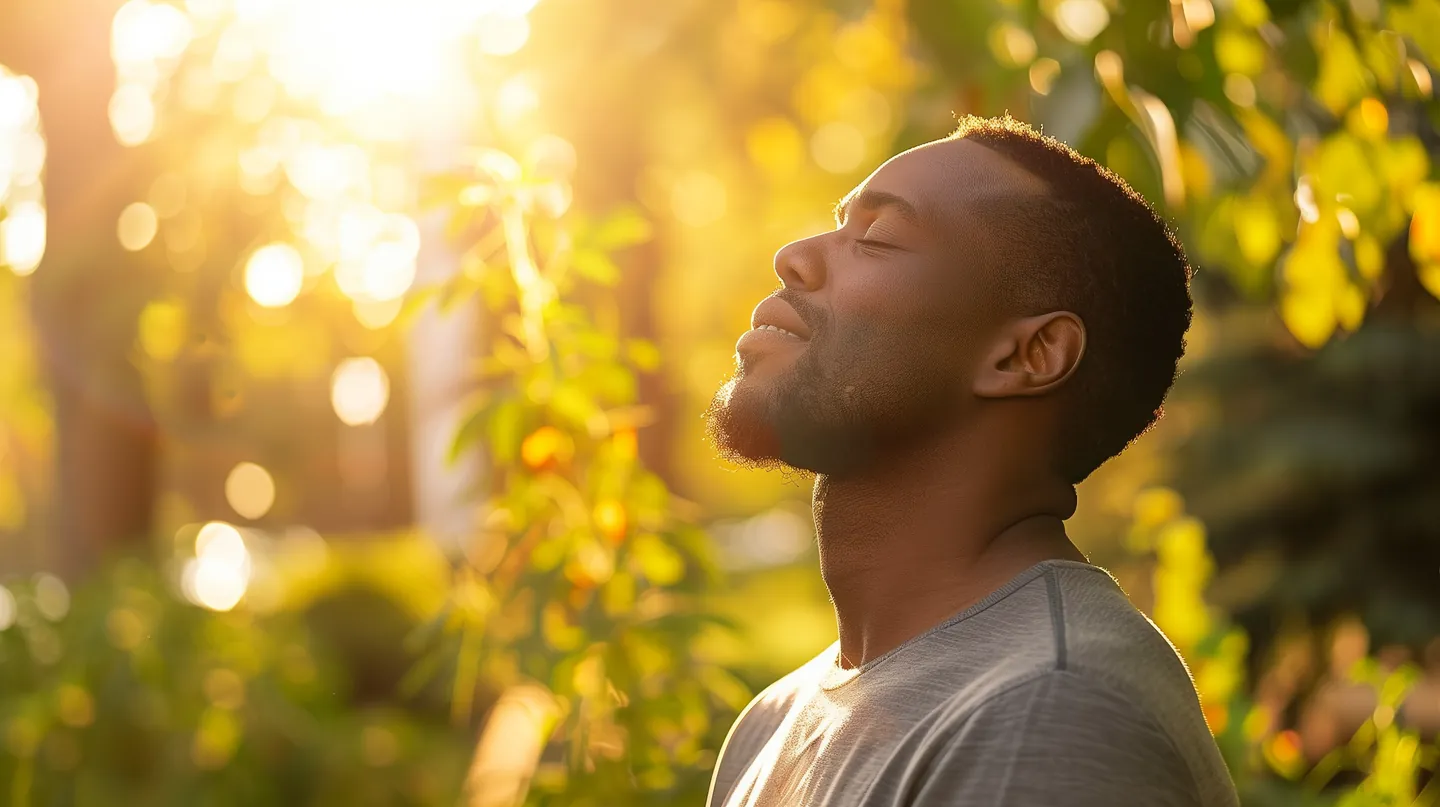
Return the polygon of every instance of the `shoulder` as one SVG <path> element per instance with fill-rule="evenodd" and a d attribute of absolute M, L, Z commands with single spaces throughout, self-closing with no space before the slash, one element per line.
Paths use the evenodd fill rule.
<path fill-rule="evenodd" d="M 778 680 L 760 692 L 741 712 L 727 734 L 716 763 L 707 804 L 714 805 L 723 804 L 731 789 L 805 693 L 815 690 L 821 674 L 833 651 L 833 645 L 811 661 Z"/>
<path fill-rule="evenodd" d="M 1173 645 L 1158 627 L 1134 605 L 1112 576 L 1101 568 L 1077 564 L 1067 564 L 1051 569 L 1050 595 L 1057 626 L 1057 668 L 1074 670 L 1106 681 L 1124 690 L 1132 679 L 1157 680 L 1194 691 L 1188 671 Z"/>
<path fill-rule="evenodd" d="M 1198 789 L 1186 761 L 1157 722 L 1131 699 L 1102 681 L 1068 670 L 1049 670 L 1018 681 L 974 704 L 954 704 L 916 760 L 923 768 L 918 804 L 926 806 L 925 793 L 934 793 L 934 804 L 950 803 L 942 794 L 970 791 L 993 794 L 996 804 L 1068 803 L 1078 805 L 1136 803 L 1190 807 L 1201 804 Z"/>

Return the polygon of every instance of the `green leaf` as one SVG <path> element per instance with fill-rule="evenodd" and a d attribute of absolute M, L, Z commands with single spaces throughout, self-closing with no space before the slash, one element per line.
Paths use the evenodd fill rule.
<path fill-rule="evenodd" d="M 549 401 L 550 410 L 556 417 L 582 429 L 596 416 L 603 413 L 589 392 L 572 382 L 565 382 L 556 387 Z"/>
<path fill-rule="evenodd" d="M 524 406 L 521 401 L 512 397 L 497 405 L 489 419 L 488 430 L 489 446 L 494 462 L 501 465 L 513 465 L 517 460 L 519 447 L 523 433 L 525 414 Z"/>
<path fill-rule="evenodd" d="M 631 339 L 626 341 L 626 352 L 629 359 L 639 370 L 646 372 L 653 372 L 659 368 L 662 358 L 660 350 L 654 342 L 644 339 Z"/>
<path fill-rule="evenodd" d="M 591 244 L 603 250 L 613 250 L 648 241 L 653 237 L 653 226 L 635 209 L 626 209 L 618 212 L 600 223 L 593 234 Z"/>
<path fill-rule="evenodd" d="M 487 424 L 487 417 L 490 413 L 487 395 L 481 394 L 462 422 L 453 439 L 447 455 L 447 463 L 452 464 L 476 442 L 485 433 Z"/>
<path fill-rule="evenodd" d="M 659 536 L 647 533 L 638 536 L 631 542 L 630 555 L 641 573 L 652 583 L 659 586 L 669 586 L 683 578 L 685 571 L 685 563 L 683 558 L 676 550 L 665 543 Z"/>
<path fill-rule="evenodd" d="M 620 269 L 607 255 L 599 250 L 576 250 L 571 259 L 571 266 L 576 273 L 587 280 L 607 286 L 615 285 L 620 277 Z"/>
<path fill-rule="evenodd" d="M 438 297 L 442 290 L 443 284 L 436 283 L 414 288 L 406 294 L 400 312 L 397 316 L 397 322 L 403 325 L 408 325 L 428 306 L 430 302 Z"/>

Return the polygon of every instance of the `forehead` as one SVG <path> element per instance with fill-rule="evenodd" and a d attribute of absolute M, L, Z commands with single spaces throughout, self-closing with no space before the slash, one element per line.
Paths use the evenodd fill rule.
<path fill-rule="evenodd" d="M 915 206 L 927 224 L 947 229 L 960 223 L 975 206 L 991 199 L 1008 196 L 1044 195 L 1047 190 L 1042 180 L 989 148 L 977 143 L 960 139 L 933 141 L 903 152 L 884 163 L 863 182 L 859 189 L 882 191 L 903 197 Z"/>

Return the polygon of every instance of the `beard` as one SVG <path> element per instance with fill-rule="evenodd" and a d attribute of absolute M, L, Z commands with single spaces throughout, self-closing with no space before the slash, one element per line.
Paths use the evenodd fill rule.
<path fill-rule="evenodd" d="M 876 465 L 882 453 L 893 451 L 936 429 L 950 410 L 949 395 L 937 374 L 914 367 L 880 366 L 877 357 L 898 355 L 871 334 L 856 334 L 835 347 L 815 337 L 788 366 L 778 354 L 756 358 L 749 369 L 738 363 L 736 373 L 720 387 L 703 413 L 707 435 L 723 459 L 751 469 L 794 469 L 839 478 Z M 764 367 L 766 360 L 781 368 L 775 371 Z M 845 357 L 844 361 L 826 359 L 832 356 Z"/>

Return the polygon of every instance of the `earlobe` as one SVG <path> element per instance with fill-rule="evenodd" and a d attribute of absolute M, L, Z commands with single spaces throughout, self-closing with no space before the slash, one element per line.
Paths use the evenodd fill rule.
<path fill-rule="evenodd" d="M 978 397 L 997 398 L 1041 395 L 1055 390 L 1073 374 L 1084 353 L 1087 339 L 1083 323 L 1077 315 L 1069 312 L 1053 312 L 1011 322 L 1002 332 L 976 374 L 973 391 Z"/>

